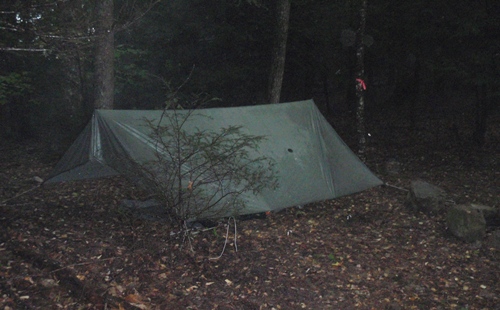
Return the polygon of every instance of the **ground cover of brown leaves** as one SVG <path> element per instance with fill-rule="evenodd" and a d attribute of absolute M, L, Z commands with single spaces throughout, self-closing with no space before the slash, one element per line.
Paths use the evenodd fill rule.
<path fill-rule="evenodd" d="M 405 192 L 392 187 L 379 187 L 354 195 L 270 214 L 266 217 L 236 222 L 236 235 L 233 221 L 224 221 L 214 228 L 187 237 L 163 222 L 142 220 L 125 212 L 118 207 L 122 199 L 144 199 L 145 194 L 122 178 L 37 186 L 33 176 L 45 177 L 56 162 L 43 159 L 43 153 L 37 144 L 3 144 L 0 155 L 0 267 L 0 309 L 500 309 L 500 252 L 486 244 L 465 244 L 449 235 L 442 217 L 411 213 L 404 205 Z M 437 148 L 426 145 L 391 145 L 389 141 L 382 141 L 385 147 L 375 144 L 369 152 L 368 165 L 386 181 L 401 188 L 407 188 L 412 179 L 421 178 L 447 190 L 457 202 L 476 202 L 498 207 L 500 171 L 498 147 L 490 146 L 480 151 L 451 151 L 446 147 Z M 401 164 L 401 171 L 395 174 L 383 174 L 384 159 L 396 155 Z"/>

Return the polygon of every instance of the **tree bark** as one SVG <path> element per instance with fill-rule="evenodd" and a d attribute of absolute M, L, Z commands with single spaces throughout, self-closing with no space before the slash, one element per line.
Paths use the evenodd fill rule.
<path fill-rule="evenodd" d="M 288 34 L 290 11 L 290 0 L 278 0 L 278 19 L 276 39 L 276 43 L 273 51 L 273 55 L 271 69 L 269 84 L 269 103 L 277 103 L 280 101 L 280 97 L 284 73 L 286 53 L 286 47 Z"/>
<path fill-rule="evenodd" d="M 99 0 L 97 6 L 97 22 L 96 33 L 97 39 L 96 46 L 95 67 L 95 81 L 96 85 L 94 103 L 94 107 L 97 109 L 113 109 L 114 103 L 114 46 L 113 11 L 114 9 L 113 0 Z"/>
<path fill-rule="evenodd" d="M 479 148 L 483 147 L 486 141 L 486 137 L 488 117 L 492 109 L 493 105 L 491 101 L 489 85 L 487 84 L 477 85 L 476 112 L 475 119 L 475 123 L 474 130 L 472 136 L 473 141 Z"/>
<path fill-rule="evenodd" d="M 364 47 L 363 38 L 365 34 L 367 4 L 367 0 L 363 0 L 360 9 L 360 25 L 357 34 L 357 46 L 356 55 L 357 59 L 356 86 L 356 95 L 358 99 L 356 113 L 358 140 L 358 153 L 361 159 L 364 159 L 364 155 L 366 148 L 366 139 L 365 116 L 365 101 L 364 92 L 366 88 L 364 81 L 365 72 L 364 65 Z"/>

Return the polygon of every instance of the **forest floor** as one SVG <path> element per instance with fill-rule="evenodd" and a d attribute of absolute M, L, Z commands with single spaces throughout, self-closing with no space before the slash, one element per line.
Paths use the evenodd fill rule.
<path fill-rule="evenodd" d="M 448 234 L 443 217 L 412 213 L 404 204 L 407 192 L 391 187 L 377 187 L 358 194 L 273 213 L 265 217 L 236 222 L 236 235 L 233 221 L 224 221 L 214 228 L 186 237 L 164 222 L 143 220 L 126 213 L 119 206 L 122 199 L 145 199 L 147 195 L 121 177 L 36 187 L 35 176 L 46 177 L 57 160 L 46 156 L 41 145 L 35 143 L 3 144 L 0 148 L 0 309 L 500 309 L 500 250 L 489 246 L 487 242 L 467 244 Z M 443 188 L 457 204 L 473 202 L 500 207 L 500 119 L 490 131 L 485 147 L 479 150 L 449 138 L 446 132 L 411 130 L 377 126 L 367 152 L 368 166 L 387 183 L 406 189 L 412 180 L 421 179 Z M 397 161 L 399 168 L 389 174 L 384 167 L 389 159 Z M 227 222 L 230 229 L 226 240 Z M 14 196 L 32 189 L 19 197 Z M 339 134 L 349 135 L 347 130 Z"/>

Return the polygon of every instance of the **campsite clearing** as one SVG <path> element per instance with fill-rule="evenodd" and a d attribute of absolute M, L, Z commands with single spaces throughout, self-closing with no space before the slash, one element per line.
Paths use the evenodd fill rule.
<path fill-rule="evenodd" d="M 144 193 L 119 176 L 108 179 L 66 183 L 37 188 L 0 206 L 0 309 L 495 309 L 500 303 L 500 251 L 483 244 L 465 244 L 448 235 L 442 218 L 413 214 L 403 206 L 405 192 L 385 187 L 376 187 L 360 193 L 306 206 L 302 209 L 292 208 L 262 218 L 237 222 L 236 250 L 234 240 L 234 227 L 230 226 L 228 244 L 222 256 L 217 260 L 224 246 L 226 231 L 224 226 L 198 233 L 189 242 L 180 235 L 171 235 L 171 228 L 163 223 L 142 220 L 129 216 L 118 208 L 121 199 L 144 199 Z M 417 145 L 402 147 L 394 141 L 392 145 L 370 149 L 368 166 L 386 182 L 405 188 L 413 178 L 422 178 L 448 191 L 457 202 L 475 202 L 498 207 L 499 154 L 494 145 L 482 151 L 464 151 Z M 44 159 L 43 148 L 35 144 L 1 145 L 0 160 L 1 202 L 35 186 L 34 176 L 47 176 L 56 161 Z M 385 160 L 396 153 L 402 166 L 397 174 L 381 174 Z"/>

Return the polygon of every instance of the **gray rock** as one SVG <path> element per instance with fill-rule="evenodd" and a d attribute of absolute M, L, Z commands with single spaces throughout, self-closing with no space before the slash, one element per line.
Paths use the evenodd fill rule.
<path fill-rule="evenodd" d="M 446 219 L 447 225 L 451 233 L 458 238 L 466 242 L 472 243 L 483 239 L 486 232 L 486 223 L 482 211 L 476 208 L 472 205 L 456 205 L 449 208 Z"/>
<path fill-rule="evenodd" d="M 413 210 L 417 212 L 421 211 L 428 214 L 431 213 L 435 214 L 440 213 L 446 209 L 447 205 L 447 195 L 445 191 L 440 188 L 421 180 L 417 180 L 411 182 L 410 190 L 407 196 L 406 201 L 406 205 Z"/>
<path fill-rule="evenodd" d="M 500 250 L 500 230 L 495 230 L 497 231 L 494 231 L 488 236 L 487 241 L 487 246 L 495 249 Z"/>
<path fill-rule="evenodd" d="M 471 204 L 472 207 L 482 212 L 486 222 L 487 227 L 488 226 L 500 226 L 500 210 L 497 208 L 492 207 L 478 204 Z"/>

